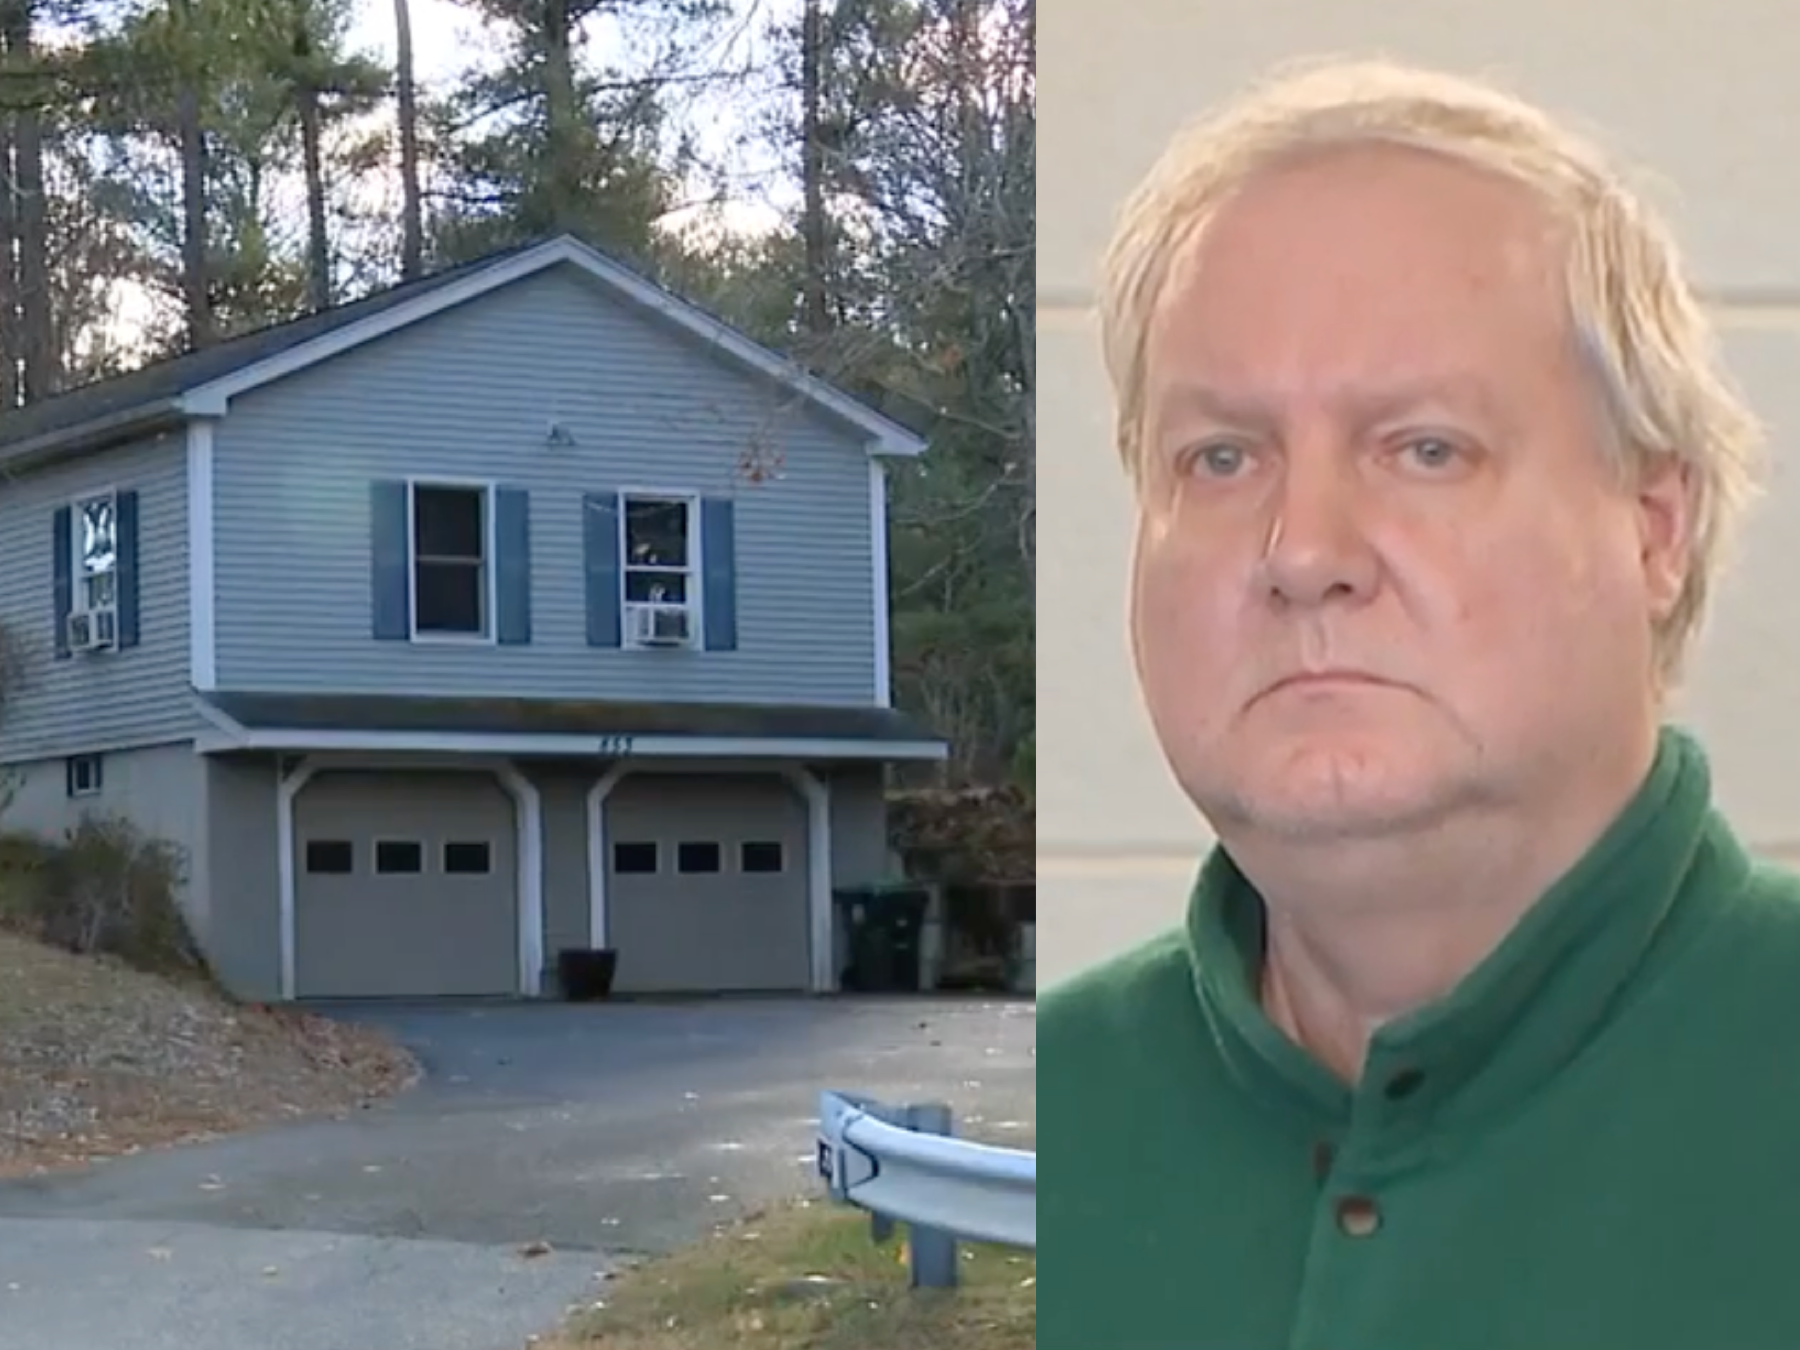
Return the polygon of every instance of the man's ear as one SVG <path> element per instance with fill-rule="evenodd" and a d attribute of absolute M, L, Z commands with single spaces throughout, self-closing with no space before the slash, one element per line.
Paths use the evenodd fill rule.
<path fill-rule="evenodd" d="M 1675 455 L 1662 455 L 1651 460 L 1640 472 L 1636 493 L 1639 521 L 1640 557 L 1655 618 L 1663 618 L 1674 608 L 1688 578 L 1695 520 L 1695 476 L 1692 464 Z"/>

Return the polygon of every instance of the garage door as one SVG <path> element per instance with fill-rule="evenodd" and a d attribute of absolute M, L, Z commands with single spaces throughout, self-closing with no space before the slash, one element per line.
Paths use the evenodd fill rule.
<path fill-rule="evenodd" d="M 620 953 L 615 986 L 623 992 L 797 991 L 809 986 L 809 951 L 805 804 L 783 779 L 765 775 L 729 777 L 644 774 L 623 779 L 607 797 L 608 904 L 610 940 Z"/>
<path fill-rule="evenodd" d="M 421 997 L 511 994 L 519 989 L 514 810 L 511 798 L 491 775 L 480 773 L 382 773 L 336 771 L 317 774 L 296 798 L 295 976 L 300 997 Z"/>

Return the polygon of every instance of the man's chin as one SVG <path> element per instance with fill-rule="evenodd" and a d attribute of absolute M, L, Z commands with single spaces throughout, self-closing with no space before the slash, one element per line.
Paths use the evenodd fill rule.
<path fill-rule="evenodd" d="M 1426 829 L 1441 821 L 1464 797 L 1454 776 L 1412 758 L 1351 745 L 1332 747 L 1317 745 L 1270 757 L 1254 771 L 1224 776 L 1230 787 L 1217 793 L 1196 792 L 1196 800 L 1221 835 L 1246 829 L 1275 838 L 1321 842 L 1336 839 L 1388 837 Z"/>

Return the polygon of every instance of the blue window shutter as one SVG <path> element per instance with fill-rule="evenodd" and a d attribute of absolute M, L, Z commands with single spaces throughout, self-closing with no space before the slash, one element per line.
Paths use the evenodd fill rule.
<path fill-rule="evenodd" d="M 55 511 L 53 521 L 53 586 L 54 652 L 57 659 L 69 659 L 72 653 L 68 643 L 67 624 L 73 605 L 73 516 L 71 507 L 64 506 Z"/>
<path fill-rule="evenodd" d="M 706 650 L 735 650 L 738 644 L 736 595 L 734 502 L 726 498 L 706 498 L 701 501 L 701 555 L 704 572 L 702 587 L 704 623 L 704 646 Z"/>
<path fill-rule="evenodd" d="M 138 646 L 140 638 L 139 495 L 135 490 L 119 491 L 115 497 L 115 525 L 117 607 L 117 642 L 121 649 Z"/>
<path fill-rule="evenodd" d="M 409 640 L 411 626 L 408 521 L 408 486 L 404 481 L 380 480 L 371 483 L 371 537 L 372 635 L 379 640 Z"/>
<path fill-rule="evenodd" d="M 495 493 L 496 586 L 497 606 L 496 637 L 501 644 L 528 644 L 531 640 L 532 619 L 531 612 L 532 571 L 529 520 L 529 492 L 523 488 L 498 488 Z"/>
<path fill-rule="evenodd" d="M 622 646 L 622 572 L 620 554 L 620 507 L 618 493 L 588 493 L 583 500 L 587 641 L 591 647 L 616 648 Z"/>

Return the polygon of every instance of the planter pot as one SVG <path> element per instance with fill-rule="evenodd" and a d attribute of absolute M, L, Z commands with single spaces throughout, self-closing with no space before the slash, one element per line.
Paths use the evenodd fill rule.
<path fill-rule="evenodd" d="M 565 998 L 575 1002 L 603 1000 L 610 996 L 617 965 L 617 951 L 613 949 L 562 949 L 558 955 L 558 976 Z"/>

